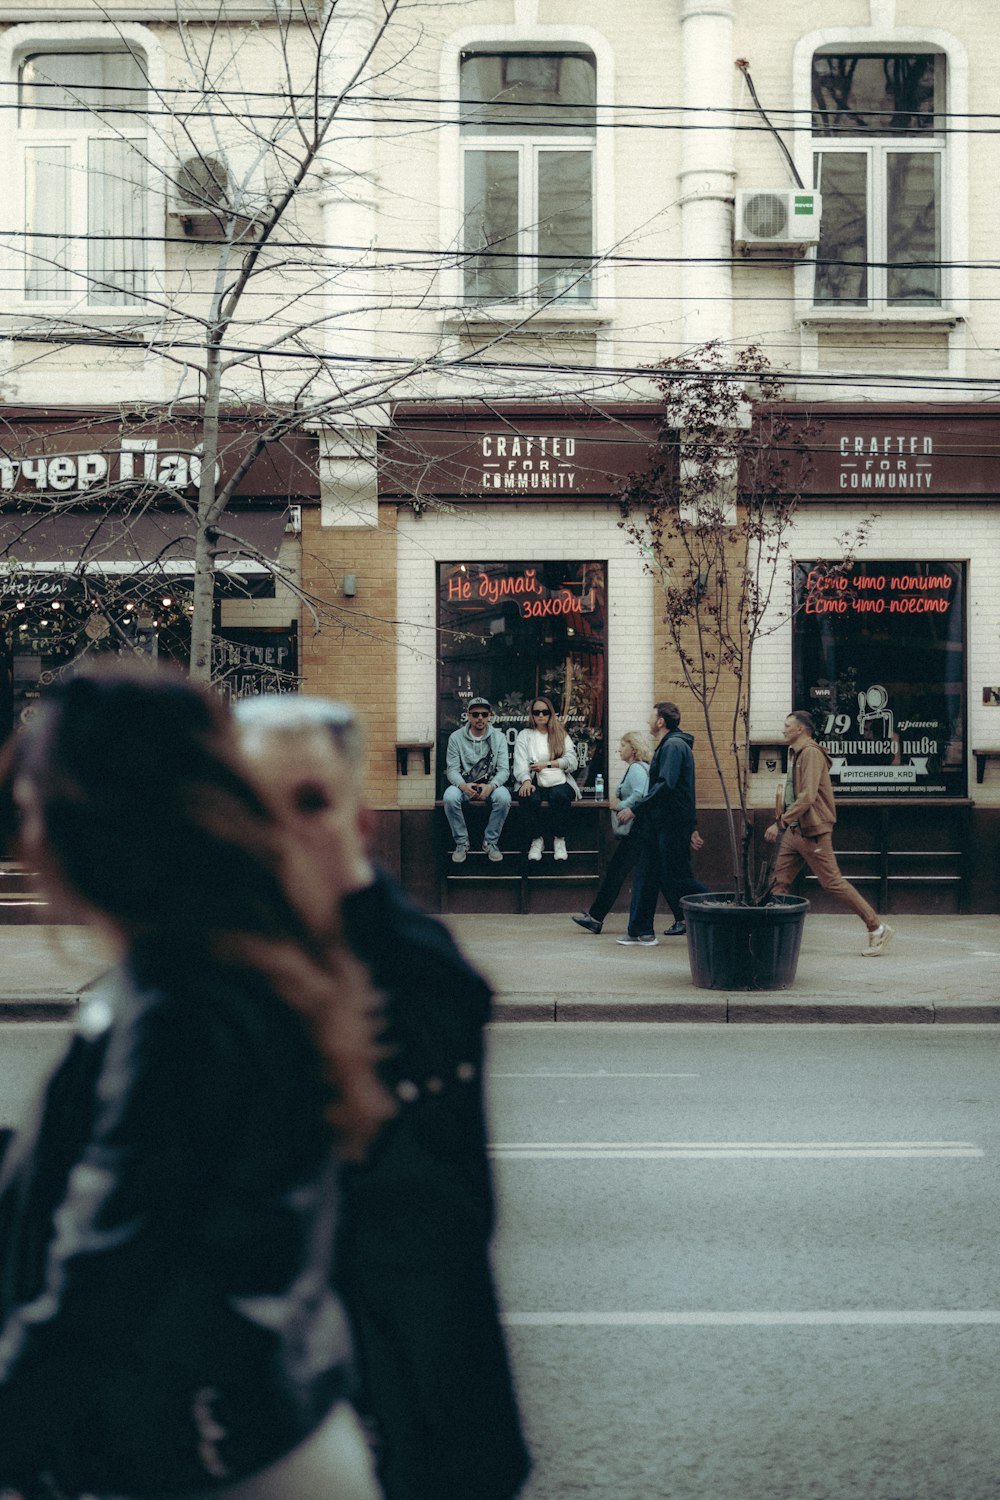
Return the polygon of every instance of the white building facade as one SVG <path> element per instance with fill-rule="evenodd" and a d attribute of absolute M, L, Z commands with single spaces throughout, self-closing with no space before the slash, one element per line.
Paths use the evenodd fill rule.
<path fill-rule="evenodd" d="M 320 285 L 291 253 L 269 273 L 301 281 L 313 315 L 306 339 L 333 394 L 310 428 L 318 448 L 315 494 L 301 486 L 302 534 L 284 544 L 309 594 L 335 585 L 342 630 L 299 617 L 303 687 L 353 697 L 367 716 L 386 852 L 425 899 L 435 900 L 444 743 L 470 695 L 486 692 L 512 737 L 529 694 L 553 696 L 580 742 L 584 790 L 616 781 L 620 734 L 643 725 L 655 698 L 680 700 L 652 578 L 619 524 L 618 487 L 643 458 L 659 417 L 647 367 L 717 341 L 723 350 L 758 345 L 784 380 L 784 399 L 815 460 L 805 477 L 774 626 L 755 660 L 751 729 L 759 751 L 752 796 L 764 808 L 780 775 L 779 727 L 790 706 L 813 708 L 835 761 L 846 865 L 885 910 L 995 910 L 998 897 L 991 856 L 1000 787 L 1000 676 L 993 667 L 1000 628 L 995 537 L 1000 425 L 995 417 L 998 329 L 988 202 L 1000 155 L 992 108 L 1000 17 L 913 0 L 844 0 L 833 23 L 820 0 L 779 8 L 759 0 L 476 0 L 399 10 L 367 62 L 382 7 L 354 0 L 335 7 L 338 42 L 323 66 L 322 89 L 347 94 L 296 208 L 296 229 Z M 116 243 L 134 252 L 87 274 L 102 286 L 164 267 L 175 310 L 207 291 L 208 262 L 181 231 L 151 250 L 147 229 L 171 222 L 151 197 L 141 212 L 50 192 L 87 153 L 136 157 L 120 138 L 32 124 L 37 55 L 102 49 L 109 25 L 147 60 L 149 79 L 121 76 L 115 89 L 166 91 L 183 73 L 183 48 L 167 11 L 136 4 L 95 27 L 80 7 L 1 10 L 0 61 L 22 107 L 3 116 L 22 177 L 10 227 L 35 238 L 118 214 Z M 107 405 L 142 399 L 167 408 L 191 377 L 149 349 L 66 348 L 37 366 L 11 347 L 7 399 L 26 408 L 82 405 L 98 368 Z M 221 12 L 250 115 L 286 87 L 273 59 L 300 57 L 295 9 L 249 2 Z M 8 326 L 20 329 L 66 284 L 51 267 L 22 281 L 8 264 Z M 812 598 L 808 578 L 861 533 L 847 601 Z M 258 319 L 240 322 L 240 346 L 264 345 L 268 322 L 294 337 L 288 303 L 263 279 Z M 707 830 L 719 801 L 705 762 L 698 764 Z M 104 300 L 86 316 L 110 327 L 129 312 Z M 134 129 L 155 156 L 151 117 L 136 107 Z M 233 395 L 251 401 L 253 362 L 242 368 Z"/>

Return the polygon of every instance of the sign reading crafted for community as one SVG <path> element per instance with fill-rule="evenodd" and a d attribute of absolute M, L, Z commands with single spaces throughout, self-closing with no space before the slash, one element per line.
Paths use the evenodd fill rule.
<path fill-rule="evenodd" d="M 607 499 L 615 496 L 626 474 L 647 469 L 657 426 L 648 409 L 639 416 L 631 410 L 597 412 L 585 417 L 524 415 L 509 413 L 486 416 L 461 413 L 423 421 L 402 419 L 380 442 L 379 490 L 382 498 L 410 500 L 445 498 L 452 500 L 569 501 L 576 499 Z"/>
<path fill-rule="evenodd" d="M 926 500 L 946 496 L 993 500 L 1000 491 L 1000 414 L 988 408 L 964 409 L 893 408 L 880 405 L 877 409 L 828 404 L 805 407 L 792 404 L 783 409 L 793 435 L 784 445 L 791 456 L 787 485 L 805 501 L 827 499 L 873 506 Z M 768 428 L 760 423 L 762 441 L 766 443 Z"/>
<path fill-rule="evenodd" d="M 817 737 L 832 758 L 831 775 L 837 795 L 880 797 L 912 793 L 962 797 L 966 790 L 964 671 L 964 564 L 920 561 L 866 562 L 840 573 L 832 563 L 800 562 L 795 564 L 795 606 L 793 665 L 795 706 L 809 709 L 817 720 Z"/>

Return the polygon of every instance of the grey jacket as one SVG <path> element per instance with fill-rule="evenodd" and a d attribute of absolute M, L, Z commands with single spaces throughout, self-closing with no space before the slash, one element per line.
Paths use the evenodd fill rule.
<path fill-rule="evenodd" d="M 509 779 L 510 771 L 508 743 L 504 732 L 495 726 L 490 726 L 484 736 L 475 739 L 466 723 L 449 736 L 446 757 L 446 776 L 449 783 L 454 786 L 469 782 L 473 771 L 485 757 L 489 756 L 488 774 L 477 774 L 474 780 L 496 787 L 504 786 Z"/>

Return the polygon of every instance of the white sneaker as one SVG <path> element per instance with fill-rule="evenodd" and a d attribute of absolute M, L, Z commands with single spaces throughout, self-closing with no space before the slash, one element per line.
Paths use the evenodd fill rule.
<path fill-rule="evenodd" d="M 495 843 L 484 842 L 483 848 L 487 854 L 488 858 L 491 862 L 501 862 L 503 858 L 503 854 Z"/>
<path fill-rule="evenodd" d="M 554 859 L 564 861 L 568 859 L 568 853 L 565 839 L 560 837 L 555 837 L 553 843 L 553 851 Z"/>
<path fill-rule="evenodd" d="M 868 937 L 868 945 L 862 956 L 869 957 L 882 956 L 890 944 L 895 934 L 894 929 L 882 922 L 877 929 L 869 932 Z"/>
<path fill-rule="evenodd" d="M 658 938 L 653 934 L 634 936 L 627 935 L 620 937 L 616 940 L 619 945 L 626 946 L 654 946 L 658 945 Z"/>
<path fill-rule="evenodd" d="M 453 850 L 451 857 L 452 861 L 457 864 L 464 863 L 467 857 L 468 849 L 468 845 L 464 844 L 457 844 Z"/>
<path fill-rule="evenodd" d="M 540 861 L 542 857 L 543 847 L 543 839 L 537 838 L 531 842 L 527 856 L 528 860 L 533 861 Z"/>

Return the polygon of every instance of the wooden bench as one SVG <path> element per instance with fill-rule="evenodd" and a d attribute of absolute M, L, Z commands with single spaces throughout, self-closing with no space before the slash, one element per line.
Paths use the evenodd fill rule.
<path fill-rule="evenodd" d="M 518 799 L 515 795 L 498 844 L 505 858 L 502 863 L 491 862 L 480 844 L 488 813 L 487 808 L 464 807 L 471 845 L 465 863 L 455 864 L 451 859 L 450 830 L 445 822 L 448 841 L 441 849 L 439 872 L 442 911 L 451 910 L 451 896 L 463 887 L 496 883 L 513 888 L 518 913 L 523 914 L 531 910 L 533 890 L 559 890 L 582 886 L 596 887 L 603 877 L 605 866 L 604 847 L 601 835 L 601 818 L 607 819 L 608 801 L 581 798 L 571 804 L 571 818 L 566 861 L 554 861 L 551 851 L 546 850 L 541 861 L 528 861 L 526 848 L 522 843 L 513 848 L 511 836 L 517 826 Z M 578 836 L 587 839 L 582 847 L 577 841 Z M 434 806 L 443 810 L 443 802 L 438 800 Z"/>

